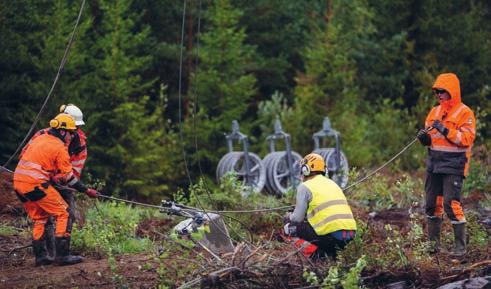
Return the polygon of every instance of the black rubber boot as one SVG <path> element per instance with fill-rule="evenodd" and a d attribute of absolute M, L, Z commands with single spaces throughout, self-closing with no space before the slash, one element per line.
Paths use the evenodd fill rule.
<path fill-rule="evenodd" d="M 55 239 L 56 247 L 56 257 L 54 261 L 56 265 L 62 266 L 67 265 L 71 265 L 79 263 L 83 261 L 83 257 L 75 255 L 70 255 L 69 252 L 70 242 L 70 238 L 68 237 L 58 237 Z"/>
<path fill-rule="evenodd" d="M 52 263 L 54 259 L 49 256 L 48 256 L 44 237 L 39 240 L 33 240 L 32 243 L 34 253 L 35 257 L 35 266 L 39 266 L 48 265 Z"/>
<path fill-rule="evenodd" d="M 454 248 L 450 255 L 454 257 L 461 257 L 465 255 L 466 253 L 466 230 L 465 223 L 461 223 L 459 224 L 453 224 L 454 236 Z"/>
<path fill-rule="evenodd" d="M 54 225 L 53 218 L 54 217 L 50 216 L 45 226 L 45 235 L 44 233 L 45 238 L 47 253 L 47 254 L 50 258 L 54 259 L 56 255 L 55 240 L 55 230 Z"/>
<path fill-rule="evenodd" d="M 442 218 L 436 217 L 428 217 L 428 236 L 431 243 L 429 251 L 431 253 L 438 253 L 440 249 L 440 238 L 442 222 Z"/>

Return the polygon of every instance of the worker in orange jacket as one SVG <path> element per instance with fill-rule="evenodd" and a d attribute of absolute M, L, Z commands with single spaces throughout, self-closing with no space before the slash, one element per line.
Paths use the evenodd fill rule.
<path fill-rule="evenodd" d="M 73 174 L 79 179 L 81 179 L 81 173 L 87 159 L 87 151 L 86 136 L 84 132 L 80 127 L 86 124 L 83 120 L 83 113 L 78 107 L 72 104 L 60 105 L 60 113 L 65 113 L 71 115 L 75 121 L 76 129 L 73 133 L 66 136 L 65 145 L 68 149 L 70 160 L 73 170 Z M 57 188 L 58 191 L 68 205 L 68 211 L 69 215 L 67 227 L 67 232 L 71 233 L 75 216 L 76 206 L 75 197 L 72 190 L 60 188 Z M 47 252 L 50 257 L 55 257 L 55 245 L 54 222 L 53 217 L 49 217 L 45 227 L 45 239 Z M 50 128 L 49 127 L 40 130 L 34 134 L 30 141 L 23 149 L 21 153 L 21 157 L 30 144 L 30 143 L 39 136 L 48 132 Z"/>
<path fill-rule="evenodd" d="M 461 102 L 461 94 L 459 81 L 456 75 L 452 73 L 445 73 L 439 75 L 432 87 L 433 93 L 438 99 L 439 105 L 432 108 L 425 121 L 425 127 L 433 129 L 419 131 L 417 137 L 423 145 L 428 146 L 427 173 L 425 184 L 426 200 L 426 211 L 428 222 L 428 236 L 434 245 L 431 251 L 438 252 L 440 243 L 440 236 L 443 213 L 445 212 L 451 221 L 454 232 L 454 247 L 451 255 L 457 257 L 465 255 L 466 239 L 465 226 L 466 222 L 461 201 L 461 192 L 464 179 L 468 172 L 472 146 L 475 138 L 476 122 L 473 111 L 467 106 Z"/>
<path fill-rule="evenodd" d="M 69 255 L 70 234 L 67 230 L 68 218 L 68 205 L 53 186 L 53 184 L 65 184 L 94 198 L 99 194 L 96 190 L 88 188 L 74 175 L 66 143 L 67 139 L 71 139 L 76 128 L 74 119 L 70 115 L 62 113 L 50 121 L 50 130 L 32 140 L 27 148 L 23 153 L 14 173 L 14 188 L 28 215 L 33 222 L 33 249 L 36 258 L 35 262 L 36 266 L 50 264 L 54 261 L 56 265 L 69 265 L 78 263 L 82 261 L 82 257 Z M 45 224 L 50 216 L 54 217 L 56 223 L 55 236 L 56 257 L 54 259 L 47 254 L 45 240 Z"/>

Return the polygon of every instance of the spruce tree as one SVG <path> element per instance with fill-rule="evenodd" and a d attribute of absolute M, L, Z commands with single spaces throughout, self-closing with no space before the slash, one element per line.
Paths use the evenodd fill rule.
<path fill-rule="evenodd" d="M 255 92 L 255 77 L 249 71 L 252 57 L 254 53 L 254 47 L 244 44 L 246 36 L 244 27 L 239 27 L 239 19 L 242 15 L 241 11 L 233 7 L 229 0 L 214 1 L 205 15 L 205 20 L 208 25 L 204 27 L 205 31 L 201 36 L 201 46 L 199 50 L 199 69 L 193 75 L 192 86 L 188 92 L 196 94 L 196 103 L 198 114 L 195 119 L 187 118 L 187 131 L 191 134 L 186 143 L 189 152 L 193 152 L 193 162 L 201 161 L 207 172 L 212 173 L 219 159 L 226 150 L 224 134 L 230 131 L 232 120 L 244 120 L 243 125 L 247 117 L 246 113 L 250 105 L 250 101 Z M 199 150 L 195 152 L 194 139 L 197 136 Z"/>
<path fill-rule="evenodd" d="M 144 183 L 147 176 L 143 172 L 139 175 L 133 170 L 137 168 L 131 160 L 137 161 L 141 158 L 150 159 L 154 158 L 156 152 L 151 150 L 145 151 L 139 146 L 134 144 L 134 140 L 139 138 L 147 131 L 141 126 L 149 124 L 141 110 L 146 102 L 141 100 L 147 89 L 152 85 L 153 79 L 142 79 L 140 74 L 148 68 L 151 60 L 150 56 L 142 55 L 139 48 L 144 45 L 149 36 L 149 29 L 144 26 L 141 30 L 135 28 L 135 23 L 138 19 L 139 15 L 130 10 L 131 1 L 104 1 L 93 7 L 94 23 L 92 34 L 95 40 L 91 53 L 91 63 L 93 70 L 91 74 L 92 88 L 87 93 L 87 115 L 89 147 L 89 161 L 87 166 L 94 176 L 106 182 L 105 192 L 109 193 L 122 194 L 127 193 L 124 186 L 129 181 L 133 186 L 137 183 Z M 150 134 L 148 141 L 158 143 L 159 134 Z M 136 188 L 131 188 L 130 192 L 139 192 Z"/>

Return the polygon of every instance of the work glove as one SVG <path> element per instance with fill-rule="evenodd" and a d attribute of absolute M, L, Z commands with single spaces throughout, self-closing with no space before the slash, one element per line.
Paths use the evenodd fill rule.
<path fill-rule="evenodd" d="M 439 131 L 440 133 L 446 137 L 447 136 L 449 131 L 439 120 L 435 120 L 433 123 L 432 127 L 433 127 Z"/>
<path fill-rule="evenodd" d="M 97 190 L 90 188 L 89 187 L 85 193 L 85 194 L 91 198 L 97 198 L 97 197 L 99 193 Z"/>
<path fill-rule="evenodd" d="M 427 130 L 422 129 L 418 131 L 417 136 L 416 136 L 418 140 L 419 140 L 422 145 L 426 146 L 430 146 L 431 144 L 431 138 L 426 131 Z"/>

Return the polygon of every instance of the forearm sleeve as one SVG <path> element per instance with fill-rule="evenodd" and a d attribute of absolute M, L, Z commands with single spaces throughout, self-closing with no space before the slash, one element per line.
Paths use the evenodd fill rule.
<path fill-rule="evenodd" d="M 302 222 L 305 218 L 308 206 L 309 203 L 312 197 L 312 195 L 310 191 L 305 185 L 301 184 L 300 184 L 297 189 L 296 199 L 296 203 L 294 211 L 290 216 L 290 220 L 293 222 Z"/>

